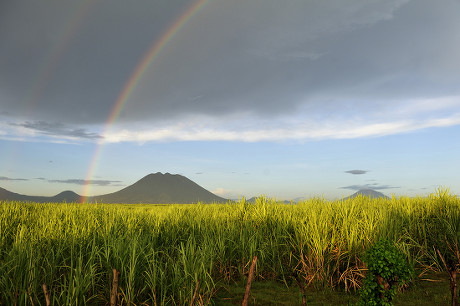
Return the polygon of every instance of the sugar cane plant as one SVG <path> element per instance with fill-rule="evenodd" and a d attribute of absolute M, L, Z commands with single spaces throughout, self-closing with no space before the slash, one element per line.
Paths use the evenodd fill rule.
<path fill-rule="evenodd" d="M 246 278 L 252 257 L 258 257 L 254 281 L 269 280 L 297 286 L 302 290 L 309 288 L 320 289 L 327 287 L 351 292 L 361 286 L 365 270 L 363 258 L 370 241 L 378 241 L 380 236 L 397 242 L 397 247 L 408 261 L 419 269 L 433 267 L 440 271 L 444 266 L 438 252 L 442 255 L 448 266 L 457 264 L 457 239 L 460 227 L 460 198 L 439 192 L 428 197 L 380 199 L 361 197 L 346 200 L 328 201 L 322 198 L 314 198 L 291 206 L 260 197 L 254 204 L 243 200 L 226 204 L 160 205 L 85 204 L 0 202 L 0 305 L 66 305 L 70 303 L 109 305 L 113 291 L 118 304 L 143 305 L 181 305 L 213 303 L 214 294 L 225 285 Z M 113 268 L 120 272 L 117 290 L 113 290 Z M 390 276 L 387 280 L 393 289 L 398 286 Z M 376 272 L 374 276 L 387 277 Z"/>

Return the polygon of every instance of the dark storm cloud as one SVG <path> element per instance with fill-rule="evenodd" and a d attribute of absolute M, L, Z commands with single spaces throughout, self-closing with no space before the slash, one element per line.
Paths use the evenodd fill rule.
<path fill-rule="evenodd" d="M 437 15 L 447 13 L 451 22 L 455 16 L 436 5 L 437 10 L 431 11 L 429 2 L 385 1 L 375 1 L 367 6 L 364 1 L 354 1 L 347 3 L 347 10 L 343 10 L 343 2 L 333 1 L 292 1 L 290 6 L 273 1 L 228 1 L 215 4 L 215 8 L 222 8 L 202 15 L 200 20 L 195 20 L 192 27 L 183 33 L 190 37 L 178 42 L 182 48 L 168 48 L 168 56 L 164 55 L 153 70 L 149 70 L 130 100 L 135 107 L 124 110 L 126 118 L 141 117 L 143 111 L 160 116 L 175 116 L 185 113 L 203 113 L 215 116 L 231 113 L 249 112 L 260 117 L 290 114 L 303 107 L 320 116 L 325 112 L 332 116 L 349 116 L 391 107 L 395 98 L 438 94 L 446 89 L 445 79 L 434 79 L 428 71 L 444 74 L 442 64 L 427 54 L 431 52 L 439 53 L 439 45 L 460 50 L 460 41 L 452 41 L 452 37 L 457 37 L 456 30 L 446 34 L 444 22 L 436 23 L 434 17 L 427 22 L 424 18 L 429 11 Z M 436 42 L 434 46 L 426 43 L 426 35 L 428 31 L 441 33 L 429 38 Z M 451 92 L 460 93 L 452 84 L 459 79 L 453 73 L 449 78 Z M 451 60 L 458 56 L 448 51 Z M 415 38 L 415 44 L 406 44 Z M 153 104 L 148 97 L 155 97 Z M 175 67 L 181 67 L 179 74 Z M 427 73 L 419 73 L 421 68 Z M 428 60 L 420 62 L 423 57 Z"/>
<path fill-rule="evenodd" d="M 377 115 L 388 121 L 387 115 L 401 106 L 401 99 L 410 100 L 460 95 L 460 69 L 459 2 L 448 0 L 433 1 L 427 0 L 350 0 L 344 5 L 342 0 L 319 1 L 290 0 L 286 3 L 275 0 L 229 1 L 211 0 L 169 40 L 133 89 L 115 122 L 129 130 L 139 131 L 132 123 L 147 124 L 152 130 L 158 124 L 201 115 L 215 117 L 217 122 L 227 123 L 233 117 L 246 121 L 270 118 L 270 125 L 281 126 L 277 119 L 288 117 L 301 111 L 309 116 L 300 122 L 318 121 L 325 124 L 354 119 L 371 120 Z M 93 139 L 101 137 L 85 130 L 42 124 L 56 120 L 74 125 L 105 124 L 117 100 L 138 64 L 151 47 L 194 2 L 190 0 L 174 1 L 101 1 L 56 2 L 51 6 L 44 2 L 8 1 L 0 11 L 0 108 L 7 109 L 11 121 L 27 121 L 26 127 L 48 134 Z M 234 127 L 224 126 L 224 130 L 236 131 Z M 407 120 L 406 112 L 399 116 Z"/>
<path fill-rule="evenodd" d="M 20 178 L 13 178 L 2 176 L 0 176 L 0 181 L 28 181 L 28 179 Z"/>
<path fill-rule="evenodd" d="M 36 121 L 38 122 L 11 123 L 12 126 L 18 126 L 37 131 L 43 134 L 53 136 L 60 136 L 76 138 L 91 139 L 99 139 L 103 137 L 95 133 L 89 132 L 82 128 L 78 128 L 74 129 L 62 123 L 55 122 L 49 123 L 51 122 Z"/>
<path fill-rule="evenodd" d="M 121 181 L 113 180 L 89 180 L 89 181 L 82 179 L 67 179 L 65 180 L 48 180 L 48 182 L 53 183 L 76 184 L 74 185 L 86 185 L 88 184 L 102 186 L 123 186 L 119 184 L 121 183 Z"/>
<path fill-rule="evenodd" d="M 365 174 L 369 171 L 365 170 L 360 170 L 354 169 L 356 170 L 349 170 L 344 172 L 347 173 L 355 175 L 360 175 Z"/>
<path fill-rule="evenodd" d="M 364 185 L 352 185 L 348 186 L 340 187 L 341 189 L 358 190 L 366 189 L 381 190 L 390 189 L 401 188 L 397 186 L 384 185 L 372 184 L 366 184 Z"/>
<path fill-rule="evenodd" d="M 163 33 L 175 17 L 183 11 L 191 1 L 184 0 L 163 2 L 142 0 L 133 4 L 122 1 L 104 1 L 57 2 L 52 5 L 44 2 L 14 1 L 3 3 L 0 13 L 0 90 L 7 98 L 1 100 L 0 104 L 14 113 L 23 115 L 32 110 L 34 117 L 47 120 L 58 117 L 67 122 L 78 123 L 99 123 L 106 120 L 121 90 L 138 63 L 154 41 Z"/>

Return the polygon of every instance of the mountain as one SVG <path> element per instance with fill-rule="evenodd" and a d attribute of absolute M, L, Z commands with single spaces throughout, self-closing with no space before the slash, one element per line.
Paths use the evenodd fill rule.
<path fill-rule="evenodd" d="M 92 197 L 87 200 L 91 202 L 112 203 L 165 203 L 192 203 L 201 202 L 205 203 L 218 202 L 227 202 L 227 200 L 212 193 L 182 175 L 167 173 L 163 174 L 159 172 L 154 174 L 149 174 L 135 183 L 119 191 L 113 193 Z"/>
<path fill-rule="evenodd" d="M 382 198 L 389 199 L 389 197 L 380 192 L 370 189 L 362 189 L 360 190 L 348 197 L 344 198 L 344 200 L 351 199 L 356 197 L 360 195 L 367 197 L 374 198 Z"/>
<path fill-rule="evenodd" d="M 52 197 L 52 201 L 50 202 L 68 202 L 66 203 L 79 202 L 81 197 L 81 196 L 72 191 L 64 191 L 55 196 Z"/>
<path fill-rule="evenodd" d="M 161 173 L 159 172 L 154 174 L 149 174 L 135 183 L 125 188 L 113 193 L 90 197 L 86 200 L 89 202 L 108 203 L 123 203 L 127 204 L 142 203 L 160 203 L 164 204 L 175 203 L 195 203 L 200 202 L 204 203 L 219 202 L 225 202 L 229 201 L 210 192 L 189 179 L 183 176 L 177 174 Z M 65 191 L 51 197 L 22 195 L 0 188 L 0 201 L 12 201 L 45 202 L 66 202 L 68 203 L 80 201 L 81 196 L 72 191 Z"/>
<path fill-rule="evenodd" d="M 81 199 L 79 195 L 71 191 L 66 191 L 62 192 L 57 195 L 49 197 L 43 196 L 33 196 L 23 195 L 5 190 L 7 189 L 0 188 L 0 200 L 7 201 L 12 201 L 35 202 L 43 203 L 48 202 L 66 202 L 70 203 L 73 202 L 77 202 Z"/>
<path fill-rule="evenodd" d="M 5 189 L 1 188 L 0 189 L 0 200 L 4 200 L 19 201 L 26 201 L 28 200 L 24 199 L 28 197 L 26 196 L 11 192 Z"/>

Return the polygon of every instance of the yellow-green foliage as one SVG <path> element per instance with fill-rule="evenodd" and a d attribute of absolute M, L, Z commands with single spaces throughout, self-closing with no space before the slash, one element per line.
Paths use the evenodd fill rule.
<path fill-rule="evenodd" d="M 358 287 L 364 275 L 364 267 L 361 259 L 366 249 L 380 238 L 390 239 L 416 268 L 434 267 L 440 268 L 435 249 L 439 249 L 447 254 L 446 241 L 452 246 L 460 233 L 460 199 L 441 189 L 436 193 L 423 198 L 372 199 L 361 197 L 344 201 L 328 201 L 316 198 L 297 204 L 283 204 L 261 197 L 254 204 L 242 200 L 237 203 L 221 204 L 167 205 L 124 205 L 0 202 L 0 305 L 24 305 L 45 303 L 41 283 L 47 283 L 54 305 L 77 304 L 108 304 L 113 267 L 120 271 L 120 296 L 125 304 L 187 304 L 191 301 L 197 281 L 200 280 L 199 299 L 207 303 L 221 283 L 237 280 L 247 274 L 249 262 L 254 255 L 258 255 L 257 274 L 259 278 L 279 280 L 291 285 L 294 274 L 308 285 L 335 287 L 349 289 Z"/>

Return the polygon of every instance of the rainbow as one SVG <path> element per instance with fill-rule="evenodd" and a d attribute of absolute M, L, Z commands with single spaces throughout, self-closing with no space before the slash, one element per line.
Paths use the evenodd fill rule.
<path fill-rule="evenodd" d="M 131 94 L 134 90 L 147 69 L 158 56 L 164 48 L 193 16 L 197 14 L 210 0 L 197 0 L 183 13 L 177 18 L 167 30 L 163 33 L 159 39 L 154 42 L 150 48 L 137 65 L 130 77 L 123 87 L 122 91 L 115 102 L 106 122 L 103 134 L 107 133 L 119 115 Z M 85 202 L 89 194 L 90 190 L 91 180 L 94 174 L 102 152 L 104 141 L 100 141 L 96 147 L 86 176 L 85 181 L 80 202 Z"/>

